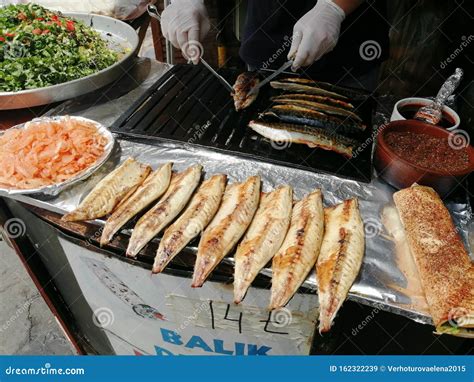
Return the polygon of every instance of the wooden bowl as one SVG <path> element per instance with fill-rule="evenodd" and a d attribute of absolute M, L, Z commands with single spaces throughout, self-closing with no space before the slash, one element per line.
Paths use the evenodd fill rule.
<path fill-rule="evenodd" d="M 429 186 L 435 189 L 440 195 L 445 196 L 457 186 L 468 175 L 474 170 L 474 148 L 468 145 L 465 149 L 467 150 L 469 158 L 469 163 L 467 167 L 461 171 L 451 172 L 440 170 L 427 169 L 416 164 L 417 163 L 410 162 L 410 158 L 402 158 L 391 149 L 387 144 L 385 140 L 386 134 L 391 131 L 405 132 L 410 131 L 441 138 L 450 139 L 454 142 L 461 137 L 454 138 L 455 133 L 451 132 L 439 127 L 415 120 L 401 120 L 391 122 L 384 127 L 378 135 L 374 155 L 374 165 L 378 174 L 388 183 L 398 189 L 409 187 L 414 183 Z"/>

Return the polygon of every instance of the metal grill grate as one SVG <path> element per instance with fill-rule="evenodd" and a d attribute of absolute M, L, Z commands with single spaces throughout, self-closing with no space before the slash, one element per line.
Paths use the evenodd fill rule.
<path fill-rule="evenodd" d="M 324 172 L 369 183 L 371 176 L 371 145 L 358 152 L 356 157 L 349 160 L 333 152 L 310 148 L 304 145 L 271 142 L 263 138 L 247 127 L 248 122 L 270 106 L 269 98 L 277 91 L 267 86 L 262 89 L 256 101 L 248 108 L 240 112 L 234 110 L 233 101 L 224 87 L 201 65 L 176 65 L 162 77 L 116 121 L 112 127 L 113 131 L 124 136 L 147 138 L 150 144 L 161 140 L 167 140 L 200 146 L 282 165 L 294 167 L 315 172 Z M 368 127 L 361 140 L 369 139 L 371 132 L 371 122 L 373 103 L 371 98 L 363 97 L 365 101 L 355 104 L 359 113 Z M 238 73 L 228 70 L 221 72 L 231 83 L 235 81 Z"/>

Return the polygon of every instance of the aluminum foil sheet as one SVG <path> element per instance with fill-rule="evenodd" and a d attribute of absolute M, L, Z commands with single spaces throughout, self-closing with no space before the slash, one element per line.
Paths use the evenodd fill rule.
<path fill-rule="evenodd" d="M 158 146 L 151 146 L 138 140 L 133 141 L 117 139 L 118 144 L 106 164 L 90 178 L 64 191 L 55 198 L 43 200 L 20 195 L 16 198 L 59 213 L 74 209 L 100 179 L 110 172 L 120 162 L 131 156 L 154 167 L 169 161 L 174 162 L 174 170 L 180 171 L 196 163 L 203 164 L 206 177 L 219 173 L 228 174 L 229 182 L 242 181 L 251 175 L 260 174 L 264 192 L 283 184 L 290 184 L 294 189 L 295 198 L 300 198 L 317 187 L 323 189 L 324 203 L 327 207 L 352 197 L 358 197 L 365 226 L 366 240 L 366 252 L 359 276 L 350 291 L 350 299 L 381 309 L 398 313 L 420 322 L 427 323 L 431 321 L 413 260 L 409 251 L 392 199 L 394 189 L 376 178 L 370 185 L 329 175 L 319 174 L 251 160 L 207 150 L 165 142 L 161 142 Z M 466 197 L 465 201 L 449 202 L 447 206 L 467 245 L 468 225 L 471 214 L 471 209 Z M 316 280 L 313 272 L 306 281 L 305 287 L 316 288 Z M 272 270 L 266 269 L 262 272 L 269 275 Z M 232 263 L 232 257 L 225 260 Z"/>
<path fill-rule="evenodd" d="M 227 173 L 230 182 L 243 180 L 249 176 L 259 174 L 262 178 L 263 191 L 268 191 L 282 184 L 290 184 L 294 189 L 295 198 L 299 198 L 316 188 L 322 188 L 325 206 L 338 203 L 347 198 L 358 197 L 366 233 L 366 250 L 361 271 L 349 294 L 349 299 L 383 310 L 402 315 L 418 322 L 431 324 L 431 320 L 412 256 L 409 251 L 401 224 L 394 206 L 392 196 L 395 189 L 375 177 L 371 184 L 342 179 L 338 177 L 255 161 L 196 147 L 191 144 L 186 145 L 161 142 L 155 146 L 150 146 L 148 142 L 137 140 L 131 141 L 116 137 L 117 143 L 111 156 L 101 169 L 85 181 L 68 188 L 55 197 L 13 195 L 16 199 L 57 212 L 69 211 L 76 207 L 98 181 L 120 162 L 131 156 L 155 167 L 169 161 L 174 162 L 174 170 L 179 171 L 198 162 L 203 165 L 206 177 L 219 173 Z M 94 96 L 61 105 L 52 113 L 82 115 L 108 125 L 113 119 L 114 114 L 117 119 L 122 111 L 160 75 L 167 69 L 166 65 L 154 63 L 143 61 L 140 65 L 144 66 L 148 74 L 145 81 L 135 89 L 120 97 L 101 103 L 94 102 Z M 474 224 L 470 224 L 472 213 L 467 196 L 448 202 L 447 206 L 468 249 L 468 235 L 474 231 Z M 391 113 L 394 101 L 387 96 L 378 99 L 378 111 L 374 123 L 378 125 L 386 120 Z M 317 286 L 314 273 L 306 279 L 305 286 L 313 289 Z M 270 269 L 264 269 L 263 273 L 270 274 Z M 139 66 L 136 73 L 141 74 Z M 230 257 L 224 260 L 232 262 Z"/>
<path fill-rule="evenodd" d="M 463 76 L 463 69 L 457 68 L 454 74 L 449 77 L 443 84 L 433 102 L 419 109 L 414 118 L 424 121 L 431 124 L 436 125 L 440 122 L 442 115 L 442 110 L 443 106 L 458 86 Z"/>
<path fill-rule="evenodd" d="M 76 120 L 94 124 L 96 126 L 98 133 L 105 137 L 107 141 L 103 153 L 96 161 L 93 165 L 88 168 L 81 171 L 72 177 L 62 182 L 38 188 L 22 189 L 4 188 L 0 187 L 0 196 L 4 195 L 25 194 L 39 194 L 53 196 L 57 195 L 66 188 L 76 183 L 89 177 L 108 160 L 112 152 L 114 146 L 115 140 L 110 130 L 100 123 L 83 117 L 70 117 Z M 64 120 L 64 117 L 58 116 L 53 117 L 42 117 L 36 118 L 31 121 L 18 125 L 12 127 L 11 129 L 26 129 L 39 123 L 44 123 L 50 121 L 56 121 L 56 122 Z M 6 132 L 7 131 L 0 131 L 0 136 Z"/>

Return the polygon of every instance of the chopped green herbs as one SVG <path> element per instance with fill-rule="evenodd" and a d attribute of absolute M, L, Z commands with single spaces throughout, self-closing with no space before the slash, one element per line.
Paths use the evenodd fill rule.
<path fill-rule="evenodd" d="M 0 8 L 0 91 L 10 92 L 49 86 L 84 77 L 97 72 L 115 63 L 118 59 L 117 53 L 107 47 L 107 43 L 98 32 L 80 22 L 56 12 L 48 10 L 38 5 L 31 4 L 11 5 Z"/>

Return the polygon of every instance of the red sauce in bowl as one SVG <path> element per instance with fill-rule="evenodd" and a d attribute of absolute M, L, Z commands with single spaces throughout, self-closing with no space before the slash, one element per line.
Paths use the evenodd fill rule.
<path fill-rule="evenodd" d="M 457 172 L 468 168 L 469 164 L 469 155 L 466 147 L 457 147 L 449 142 L 449 139 L 432 136 L 425 134 L 408 131 L 390 131 L 385 134 L 385 141 L 392 151 L 403 159 L 428 170 L 432 170 L 446 172 Z"/>

